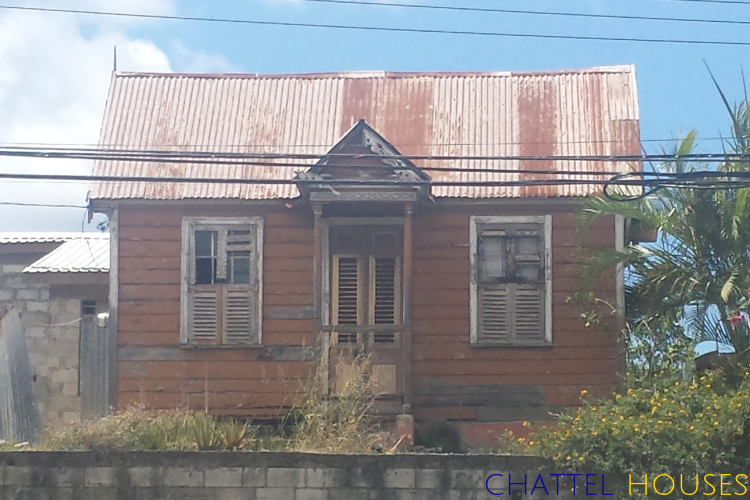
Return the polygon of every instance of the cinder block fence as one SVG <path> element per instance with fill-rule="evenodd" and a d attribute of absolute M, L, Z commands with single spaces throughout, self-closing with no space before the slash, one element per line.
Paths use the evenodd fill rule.
<path fill-rule="evenodd" d="M 512 498 L 523 492 L 523 485 L 514 486 L 517 495 L 509 495 L 507 475 L 511 472 L 514 482 L 522 482 L 527 473 L 528 495 L 539 473 L 540 460 L 530 457 L 436 455 L 416 455 L 370 456 L 287 453 L 156 452 L 99 453 L 88 452 L 0 452 L 0 500 L 173 500 L 190 499 L 213 500 L 475 500 L 495 498 Z M 532 498 L 556 497 L 553 484 L 548 484 L 549 495 L 537 490 Z M 490 478 L 491 494 L 487 489 L 487 478 L 493 474 L 504 474 Z"/>

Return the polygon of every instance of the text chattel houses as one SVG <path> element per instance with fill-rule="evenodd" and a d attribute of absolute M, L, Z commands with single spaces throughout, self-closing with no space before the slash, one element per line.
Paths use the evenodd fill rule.
<path fill-rule="evenodd" d="M 314 366 L 326 371 L 331 396 L 348 380 L 353 355 L 366 354 L 370 361 L 369 373 L 378 393 L 376 409 L 386 419 L 416 422 L 417 427 L 450 421 L 466 445 L 486 444 L 505 428 L 518 428 L 522 421 L 551 420 L 550 414 L 580 403 L 580 391 L 606 396 L 616 389 L 621 363 L 617 340 L 620 320 L 616 316 L 585 328 L 578 307 L 567 299 L 576 291 L 580 258 L 587 251 L 624 245 L 625 221 L 614 217 L 596 220 L 582 246 L 574 234 L 574 215 L 582 198 L 600 192 L 598 181 L 604 171 L 631 172 L 634 164 L 596 161 L 590 156 L 639 154 L 639 114 L 633 66 L 535 73 L 354 73 L 278 75 L 239 75 L 114 73 L 99 144 L 109 149 L 181 152 L 180 161 L 161 161 L 152 153 L 136 161 L 113 158 L 96 162 L 94 175 L 120 177 L 91 184 L 92 210 L 108 214 L 111 239 L 109 326 L 115 349 L 110 398 L 117 407 L 139 402 L 155 408 L 206 407 L 215 414 L 273 418 L 282 413 Z M 596 282 L 593 292 L 618 306 L 624 300 L 622 274 L 614 271 Z"/>

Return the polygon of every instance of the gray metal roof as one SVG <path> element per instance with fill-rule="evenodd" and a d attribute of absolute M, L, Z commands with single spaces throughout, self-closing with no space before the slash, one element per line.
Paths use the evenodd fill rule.
<path fill-rule="evenodd" d="M 70 239 L 46 255 L 24 269 L 23 273 L 108 273 L 110 264 L 109 251 L 109 235 L 98 233 L 77 233 L 78 238 Z"/>
<path fill-rule="evenodd" d="M 14 244 L 37 243 L 61 243 L 72 239 L 81 238 L 82 232 L 0 232 L 0 244 Z"/>
<path fill-rule="evenodd" d="M 634 66 L 613 66 L 578 70 L 529 73 L 392 73 L 386 72 L 291 75 L 203 75 L 116 73 L 113 77 L 100 140 L 100 147 L 142 150 L 325 154 L 359 119 L 363 119 L 404 155 L 465 156 L 640 155 L 639 111 Z M 287 199 L 299 196 L 296 185 L 132 182 L 95 182 L 91 187 L 90 199 Z M 589 171 L 631 171 L 640 165 L 566 161 L 433 160 L 413 162 L 418 166 L 453 167 L 488 171 L 428 172 L 434 181 L 515 181 L 536 179 L 535 170 Z M 95 164 L 94 175 L 277 179 L 293 179 L 296 170 L 304 170 L 315 162 L 299 160 L 300 168 L 136 162 L 100 161 Z M 432 193 L 438 197 L 477 198 L 583 196 L 599 190 L 598 186 L 572 184 L 557 186 L 435 186 Z M 513 169 L 510 173 L 490 172 L 491 169 Z M 592 180 L 598 177 L 575 176 Z"/>

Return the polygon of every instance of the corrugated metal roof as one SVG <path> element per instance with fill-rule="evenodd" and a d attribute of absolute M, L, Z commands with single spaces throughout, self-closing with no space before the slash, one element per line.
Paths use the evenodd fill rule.
<path fill-rule="evenodd" d="M 102 147 L 150 150 L 325 154 L 353 124 L 362 118 L 405 155 L 460 155 L 493 156 L 548 155 L 619 155 L 640 153 L 639 114 L 634 66 L 614 66 L 579 70 L 533 73 L 389 73 L 385 72 L 296 75 L 197 75 L 116 73 L 113 78 L 100 141 Z M 262 199 L 295 198 L 299 193 L 295 185 L 245 185 L 108 182 L 92 184 L 91 199 Z M 600 162 L 464 161 L 414 161 L 418 165 L 482 168 L 488 172 L 428 172 L 435 181 L 513 181 L 535 178 L 533 170 L 590 171 L 631 171 L 630 165 Z M 297 169 L 280 167 L 179 164 L 148 162 L 97 162 L 96 175 L 228 178 L 291 179 Z M 533 187 L 434 187 L 435 196 L 480 198 L 542 196 L 578 196 L 592 193 L 593 186 L 572 185 Z M 518 170 L 509 174 L 488 171 L 498 168 Z M 301 170 L 314 162 L 299 162 Z"/>
<path fill-rule="evenodd" d="M 24 269 L 23 273 L 95 273 L 108 272 L 110 263 L 109 252 L 109 234 L 96 234 L 82 236 L 83 233 L 78 233 L 78 237 L 67 241 L 51 252 Z"/>
<path fill-rule="evenodd" d="M 0 232 L 0 244 L 13 244 L 36 243 L 61 243 L 72 239 L 81 238 L 83 234 L 89 234 L 78 232 Z M 100 233 L 90 233 L 94 236 L 86 236 L 89 237 L 101 237 Z M 102 235 L 105 237 L 108 235 Z"/>

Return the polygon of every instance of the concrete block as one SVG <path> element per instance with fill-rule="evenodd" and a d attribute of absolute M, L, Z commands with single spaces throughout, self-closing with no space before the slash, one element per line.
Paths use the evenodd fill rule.
<path fill-rule="evenodd" d="M 344 488 L 333 488 L 328 490 L 328 500 L 368 500 L 368 489 Z"/>
<path fill-rule="evenodd" d="M 74 397 L 78 395 L 78 383 L 69 382 L 63 384 L 62 392 L 63 396 L 70 397 Z"/>
<path fill-rule="evenodd" d="M 15 278 L 7 278 L 3 283 L 3 288 L 24 288 L 23 283 L 23 278 L 17 277 L 13 277 Z"/>
<path fill-rule="evenodd" d="M 9 301 L 13 300 L 13 292 L 9 290 L 0 290 L 0 301 Z"/>
<path fill-rule="evenodd" d="M 251 467 L 249 468 L 243 468 L 243 486 L 248 487 L 253 487 L 258 488 L 266 486 L 267 468 L 262 468 Z"/>
<path fill-rule="evenodd" d="M 492 492 L 499 493 L 504 492 L 507 496 L 508 480 L 508 472 L 489 472 L 484 475 L 484 479 L 485 489 L 489 488 Z"/>
<path fill-rule="evenodd" d="M 352 468 L 350 475 L 350 485 L 355 488 L 370 488 L 376 485 L 377 481 L 374 481 L 372 474 L 369 470 L 360 468 Z"/>
<path fill-rule="evenodd" d="M 415 473 L 415 469 L 388 469 L 383 476 L 383 483 L 386 488 L 415 488 L 416 484 Z"/>
<path fill-rule="evenodd" d="M 189 468 L 166 468 L 164 471 L 164 484 L 167 486 L 176 486 L 195 487 L 203 485 L 203 471 L 199 471 Z"/>
<path fill-rule="evenodd" d="M 256 500 L 255 489 L 249 488 L 217 488 L 213 490 L 215 500 Z"/>
<path fill-rule="evenodd" d="M 437 497 L 437 492 L 433 491 L 421 490 L 413 490 L 403 489 L 395 492 L 393 496 L 394 500 L 434 500 L 441 497 Z"/>
<path fill-rule="evenodd" d="M 241 487 L 243 483 L 243 468 L 221 468 L 219 469 L 209 469 L 204 472 L 204 485 L 207 487 Z"/>
<path fill-rule="evenodd" d="M 21 289 L 17 291 L 16 296 L 18 300 L 40 301 L 39 294 L 37 290 Z"/>
<path fill-rule="evenodd" d="M 256 500 L 294 500 L 294 488 L 260 488 L 256 490 Z"/>
<path fill-rule="evenodd" d="M 267 474 L 267 486 L 270 488 L 284 488 L 295 487 L 297 488 L 305 486 L 305 469 L 289 468 L 269 468 Z"/>
<path fill-rule="evenodd" d="M 18 274 L 22 273 L 26 266 L 21 264 L 6 264 L 2 265 L 2 272 L 5 274 Z"/>
<path fill-rule="evenodd" d="M 30 326 L 25 328 L 25 334 L 27 338 L 37 339 L 41 339 L 46 338 L 47 334 L 45 328 L 40 326 Z"/>
<path fill-rule="evenodd" d="M 49 307 L 49 303 L 45 301 L 44 302 L 40 301 L 28 301 L 26 304 L 26 309 L 31 312 L 47 312 Z"/>
<path fill-rule="evenodd" d="M 302 488 L 296 490 L 295 493 L 294 500 L 328 500 L 328 494 L 326 489 L 318 488 Z"/>
<path fill-rule="evenodd" d="M 445 471 L 438 469 L 416 469 L 416 487 L 420 489 L 428 489 L 437 490 L 441 485 L 441 478 Z"/>
<path fill-rule="evenodd" d="M 450 470 L 451 482 L 451 489 L 475 489 L 484 486 L 486 479 L 484 472 L 475 470 Z"/>
<path fill-rule="evenodd" d="M 50 296 L 50 292 L 48 288 L 44 287 L 45 288 L 40 288 L 39 291 L 39 297 L 41 301 L 49 301 Z"/>
<path fill-rule="evenodd" d="M 96 486 L 108 486 L 114 484 L 115 480 L 115 468 L 109 467 L 98 467 L 96 468 L 87 468 L 85 471 L 85 484 L 87 487 Z"/>
<path fill-rule="evenodd" d="M 50 378 L 51 382 L 56 383 L 77 383 L 78 379 L 78 374 L 76 370 L 68 369 L 59 369 L 52 372 Z M 58 360 L 59 364 L 59 358 L 55 358 Z"/>
<path fill-rule="evenodd" d="M 130 480 L 130 485 L 133 487 L 153 487 L 159 485 L 162 474 L 161 469 L 149 467 L 134 467 L 128 469 L 128 472 Z"/>
<path fill-rule="evenodd" d="M 84 470 L 73 468 L 59 468 L 56 472 L 56 482 L 58 487 L 75 486 L 80 486 L 84 484 Z"/>
<path fill-rule="evenodd" d="M 33 484 L 34 468 L 30 467 L 14 466 L 5 466 L 5 484 L 8 486 L 30 486 Z"/>
<path fill-rule="evenodd" d="M 346 477 L 344 472 L 340 469 L 329 468 L 321 469 L 314 469 L 308 468 L 306 471 L 306 478 L 305 485 L 309 488 L 321 488 L 342 487 L 345 485 Z"/>

